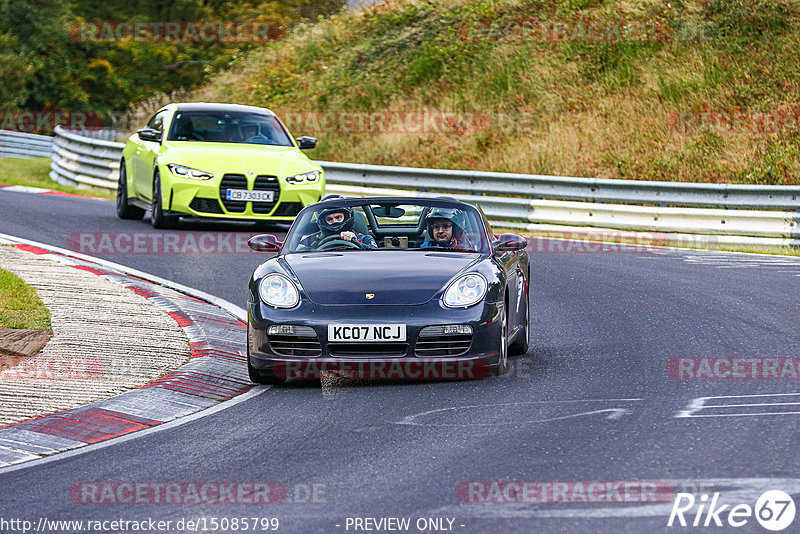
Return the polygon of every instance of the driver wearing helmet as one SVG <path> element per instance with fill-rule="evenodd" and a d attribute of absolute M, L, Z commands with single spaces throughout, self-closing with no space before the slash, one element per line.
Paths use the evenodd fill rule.
<path fill-rule="evenodd" d="M 261 132 L 260 126 L 257 123 L 249 122 L 247 123 L 243 123 L 239 128 L 242 141 L 246 143 L 263 144 L 271 144 L 271 140 Z"/>
<path fill-rule="evenodd" d="M 472 248 L 468 243 L 464 230 L 466 217 L 463 211 L 458 209 L 435 207 L 430 211 L 426 217 L 428 235 L 432 240 L 422 244 L 419 248 L 431 248 L 466 249 L 471 250 Z"/>
<path fill-rule="evenodd" d="M 358 243 L 363 248 L 378 248 L 375 240 L 372 236 L 365 234 L 357 233 L 352 230 L 354 223 L 354 217 L 352 208 L 346 207 L 335 207 L 325 209 L 319 212 L 317 223 L 319 227 L 319 232 L 307 236 L 300 241 L 300 245 L 310 248 L 317 249 L 321 241 L 332 236 L 337 236 L 340 240 Z"/>

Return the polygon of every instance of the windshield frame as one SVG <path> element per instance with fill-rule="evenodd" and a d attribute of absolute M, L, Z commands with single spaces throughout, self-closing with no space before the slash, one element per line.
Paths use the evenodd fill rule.
<path fill-rule="evenodd" d="M 282 122 L 275 114 L 267 111 L 246 111 L 219 109 L 193 109 L 185 110 L 177 109 L 172 116 L 166 140 L 172 142 L 213 143 L 220 143 L 236 145 L 271 146 L 286 148 L 293 148 L 297 146 L 295 141 Z M 185 117 L 200 117 L 219 116 L 240 121 L 249 117 L 260 119 L 272 123 L 268 125 L 273 129 L 275 134 L 284 137 L 275 143 L 250 142 L 243 140 L 215 139 L 177 139 L 178 129 Z M 236 125 L 237 130 L 243 125 Z"/>
<path fill-rule="evenodd" d="M 337 253 L 343 250 L 394 251 L 408 251 L 485 254 L 492 254 L 491 244 L 493 236 L 486 227 L 482 214 L 475 206 L 452 199 L 416 197 L 371 197 L 369 198 L 339 198 L 318 202 L 305 207 L 296 217 L 286 236 L 281 254 L 292 254 L 327 253 L 331 250 L 297 249 L 299 241 L 310 234 L 313 215 L 320 210 L 338 207 L 362 208 L 367 219 L 367 223 L 370 228 L 370 234 L 380 243 L 384 236 L 374 234 L 378 223 L 369 207 L 380 204 L 405 206 L 412 205 L 419 206 L 426 210 L 436 207 L 461 209 L 477 228 L 478 232 L 471 232 L 477 235 L 476 250 L 450 249 L 437 247 L 421 248 L 417 246 L 405 248 L 391 248 L 380 246 L 376 249 L 337 248 L 333 249 Z M 389 233 L 393 230 L 404 230 L 408 232 L 418 232 L 425 227 L 424 219 L 421 218 L 416 225 L 382 225 L 376 229 Z"/>

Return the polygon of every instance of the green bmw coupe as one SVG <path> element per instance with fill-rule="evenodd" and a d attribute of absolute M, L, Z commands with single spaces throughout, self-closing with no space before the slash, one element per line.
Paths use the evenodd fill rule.
<path fill-rule="evenodd" d="M 275 114 L 268 109 L 242 105 L 207 103 L 178 103 L 165 106 L 150 119 L 146 127 L 130 137 L 124 149 L 120 167 L 116 209 L 119 217 L 125 219 L 141 219 L 149 209 L 154 228 L 172 228 L 180 217 L 197 217 L 262 221 L 292 221 L 304 206 L 318 201 L 324 193 L 325 183 L 323 170 L 299 150 L 316 147 L 316 138 L 302 137 L 295 140 Z"/>

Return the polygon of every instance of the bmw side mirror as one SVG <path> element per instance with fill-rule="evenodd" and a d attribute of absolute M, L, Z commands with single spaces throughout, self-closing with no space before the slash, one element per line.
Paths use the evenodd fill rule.
<path fill-rule="evenodd" d="M 492 249 L 496 252 L 513 252 L 525 249 L 527 245 L 527 239 L 516 234 L 504 233 L 499 236 L 496 240 L 492 242 Z"/>
<path fill-rule="evenodd" d="M 270 234 L 254 235 L 248 241 L 248 246 L 251 250 L 259 252 L 268 252 L 275 253 L 279 252 L 284 242 L 278 240 L 274 235 Z"/>
<path fill-rule="evenodd" d="M 305 136 L 301 136 L 296 139 L 299 145 L 299 149 L 311 149 L 315 148 L 317 143 L 317 139 L 313 137 Z"/>
<path fill-rule="evenodd" d="M 161 136 L 162 132 L 158 130 L 148 128 L 137 130 L 138 137 L 143 141 L 156 142 L 161 143 Z"/>

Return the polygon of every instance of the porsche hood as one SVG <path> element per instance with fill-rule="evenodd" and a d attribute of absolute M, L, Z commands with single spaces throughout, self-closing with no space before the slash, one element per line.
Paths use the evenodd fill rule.
<path fill-rule="evenodd" d="M 366 250 L 362 251 L 299 253 L 286 255 L 285 259 L 301 283 L 310 300 L 319 305 L 361 305 L 368 304 L 417 305 L 426 303 L 434 297 L 452 277 L 480 259 L 478 253 Z"/>

